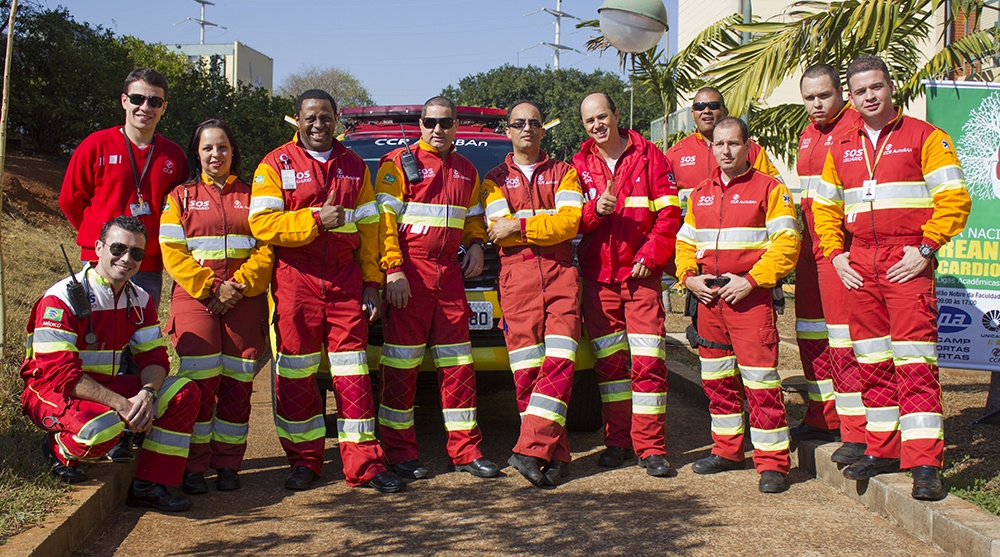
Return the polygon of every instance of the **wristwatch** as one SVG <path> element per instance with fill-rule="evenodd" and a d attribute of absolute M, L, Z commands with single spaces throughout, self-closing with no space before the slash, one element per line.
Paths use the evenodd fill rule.
<path fill-rule="evenodd" d="M 918 252 L 923 258 L 928 259 L 932 257 L 936 252 L 935 248 L 929 245 L 925 244 L 921 244 L 918 248 Z"/>
<path fill-rule="evenodd" d="M 153 388 L 148 386 L 144 386 L 141 390 L 141 391 L 145 391 L 149 393 L 151 395 L 152 399 L 152 403 L 154 404 L 157 402 L 158 398 L 157 392 Z"/>

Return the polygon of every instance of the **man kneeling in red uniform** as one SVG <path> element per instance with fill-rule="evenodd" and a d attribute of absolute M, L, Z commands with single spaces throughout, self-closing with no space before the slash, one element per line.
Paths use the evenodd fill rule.
<path fill-rule="evenodd" d="M 166 347 L 160 331 L 156 307 L 148 293 L 129 282 L 145 256 L 146 228 L 136 217 L 119 216 L 104 225 L 95 244 L 97 264 L 53 285 L 34 306 L 28 324 L 28 355 L 20 371 L 26 387 L 22 396 L 22 412 L 48 434 L 42 445 L 54 475 L 68 484 L 86 480 L 86 473 L 78 467 L 81 461 L 100 459 L 115 445 L 127 425 L 132 432 L 146 434 L 126 505 L 175 512 L 189 509 L 192 503 L 184 496 L 171 493 L 166 487 L 179 485 L 188 454 L 190 436 L 198 409 L 199 391 L 188 379 L 168 375 L 169 363 Z M 117 375 L 122 352 L 128 346 L 140 370 L 140 375 Z"/>

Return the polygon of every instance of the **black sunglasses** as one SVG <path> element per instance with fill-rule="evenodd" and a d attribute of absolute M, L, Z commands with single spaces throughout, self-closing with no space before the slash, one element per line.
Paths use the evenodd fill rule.
<path fill-rule="evenodd" d="M 515 129 L 520 130 L 527 126 L 531 129 L 537 130 L 542 128 L 543 126 L 541 122 L 535 119 L 526 120 L 522 119 L 518 119 L 508 123 L 508 127 Z"/>
<path fill-rule="evenodd" d="M 148 102 L 149 106 L 154 109 L 162 107 L 165 101 L 164 98 L 157 96 L 147 96 L 137 93 L 132 93 L 126 95 L 131 104 L 137 106 L 141 106 L 144 102 Z"/>
<path fill-rule="evenodd" d="M 451 128 L 455 123 L 455 119 L 450 117 L 442 118 L 437 118 L 425 117 L 420 119 L 424 128 L 431 130 L 440 125 L 442 129 L 446 130 Z"/>
<path fill-rule="evenodd" d="M 719 110 L 724 107 L 724 103 L 720 101 L 712 101 L 708 102 L 699 102 L 693 103 L 692 108 L 696 111 L 703 111 L 707 108 L 713 110 Z"/>
<path fill-rule="evenodd" d="M 141 262 L 144 258 L 146 254 L 145 250 L 143 248 L 133 247 L 129 247 L 122 243 L 116 242 L 107 245 L 110 252 L 114 257 L 121 257 L 127 252 L 129 253 L 130 259 L 137 262 Z"/>

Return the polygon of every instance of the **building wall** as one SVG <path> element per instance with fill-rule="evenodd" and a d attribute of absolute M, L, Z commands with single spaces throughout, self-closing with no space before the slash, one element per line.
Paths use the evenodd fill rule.
<path fill-rule="evenodd" d="M 235 87 L 238 82 L 267 89 L 269 92 L 273 91 L 273 59 L 239 42 L 229 44 L 182 44 L 172 45 L 174 50 L 186 56 L 191 63 L 198 63 L 202 60 L 206 60 L 213 56 L 222 56 L 223 73 L 228 82 Z"/>

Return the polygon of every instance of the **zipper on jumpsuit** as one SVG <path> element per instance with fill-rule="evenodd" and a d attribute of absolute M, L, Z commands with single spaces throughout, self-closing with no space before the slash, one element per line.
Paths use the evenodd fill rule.
<path fill-rule="evenodd" d="M 220 209 L 222 219 L 222 235 L 224 243 L 224 260 L 223 279 L 224 281 L 229 280 L 228 253 L 228 227 L 222 193 L 223 189 L 227 186 L 224 185 L 222 189 L 216 188 L 219 202 L 218 206 Z"/>
<path fill-rule="evenodd" d="M 447 181 L 447 174 L 446 170 L 448 169 L 446 158 L 453 152 L 454 146 L 447 156 L 441 158 L 441 186 L 444 190 L 446 203 L 445 208 L 445 219 L 444 236 L 439 253 L 437 264 L 436 286 L 439 291 L 442 284 L 442 260 L 446 245 L 448 236 L 450 233 L 450 208 L 451 204 L 450 193 Z M 469 256 L 467 251 L 466 257 Z"/>

